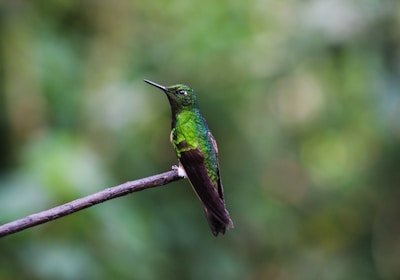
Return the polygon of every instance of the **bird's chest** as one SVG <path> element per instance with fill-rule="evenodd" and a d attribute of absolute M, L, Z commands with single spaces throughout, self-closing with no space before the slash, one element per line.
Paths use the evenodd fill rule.
<path fill-rule="evenodd" d="M 177 122 L 175 127 L 171 131 L 170 140 L 174 147 L 177 152 L 182 152 L 191 150 L 196 149 L 199 145 L 199 139 L 201 138 L 201 134 L 196 127 L 196 124 L 190 121 L 182 122 Z"/>

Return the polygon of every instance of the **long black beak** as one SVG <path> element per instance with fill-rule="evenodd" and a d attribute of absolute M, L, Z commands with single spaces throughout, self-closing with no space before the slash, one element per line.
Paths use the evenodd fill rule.
<path fill-rule="evenodd" d="M 144 79 L 145 82 L 158 88 L 163 89 L 161 90 L 166 91 L 167 89 L 166 87 L 158 84 L 149 80 Z"/>

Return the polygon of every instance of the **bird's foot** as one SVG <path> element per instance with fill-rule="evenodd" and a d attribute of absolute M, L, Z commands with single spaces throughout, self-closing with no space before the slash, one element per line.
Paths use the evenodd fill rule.
<path fill-rule="evenodd" d="M 187 178 L 186 172 L 185 171 L 182 165 L 179 164 L 179 166 L 174 165 L 173 167 L 172 165 L 172 169 L 175 170 L 179 171 L 178 172 L 178 176 L 180 177 Z"/>

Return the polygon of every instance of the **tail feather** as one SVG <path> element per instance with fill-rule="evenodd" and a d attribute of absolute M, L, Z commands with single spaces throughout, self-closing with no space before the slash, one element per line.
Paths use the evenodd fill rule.
<path fill-rule="evenodd" d="M 226 229 L 234 228 L 233 227 L 233 223 L 229 216 L 228 212 L 226 210 L 225 213 L 223 221 L 218 217 L 211 212 L 206 209 L 208 208 L 204 208 L 205 214 L 210 228 L 214 236 L 218 236 L 219 233 L 224 234 L 225 234 Z"/>
<path fill-rule="evenodd" d="M 220 179 L 218 165 L 213 173 L 215 177 L 213 182 L 206 167 L 204 155 L 199 148 L 197 148 L 192 150 L 181 152 L 180 163 L 184 168 L 185 172 L 194 191 L 203 205 L 210 228 L 213 234 L 216 236 L 220 233 L 224 234 L 226 230 L 233 227 L 233 223 L 225 206 L 222 183 Z"/>

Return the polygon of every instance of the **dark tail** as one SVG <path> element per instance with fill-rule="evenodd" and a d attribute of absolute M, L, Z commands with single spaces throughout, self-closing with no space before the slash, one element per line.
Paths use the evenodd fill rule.
<path fill-rule="evenodd" d="M 234 228 L 233 227 L 233 223 L 231 219 L 230 218 L 229 214 L 226 209 L 223 217 L 219 217 L 215 215 L 211 212 L 206 209 L 208 208 L 204 208 L 207 220 L 210 228 L 214 236 L 218 236 L 219 233 L 224 234 L 225 234 L 226 229 Z"/>

